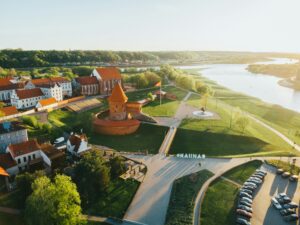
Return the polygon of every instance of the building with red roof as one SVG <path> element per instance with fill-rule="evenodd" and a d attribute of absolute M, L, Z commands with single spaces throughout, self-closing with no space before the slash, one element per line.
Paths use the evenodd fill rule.
<path fill-rule="evenodd" d="M 11 96 L 11 104 L 17 108 L 18 109 L 22 109 L 35 107 L 37 105 L 38 101 L 44 98 L 44 94 L 40 88 L 34 88 L 32 89 L 25 89 L 13 91 L 12 95 Z"/>
<path fill-rule="evenodd" d="M 91 75 L 92 77 L 96 77 L 99 83 L 100 93 L 101 94 L 107 94 L 107 95 L 111 93 L 116 83 L 122 84 L 121 83 L 122 79 L 121 74 L 118 68 L 114 67 L 103 67 L 101 68 L 95 68 L 92 73 Z"/>
<path fill-rule="evenodd" d="M 0 101 L 6 101 L 10 100 L 10 98 L 12 94 L 13 91 L 19 89 L 23 89 L 24 87 L 24 83 L 22 83 L 14 82 L 13 78 L 9 77 L 7 78 L 0 78 Z"/>
<path fill-rule="evenodd" d="M 4 107 L 0 109 L 0 112 L 4 113 L 3 114 L 3 116 L 9 116 L 13 115 L 18 114 L 18 111 L 16 107 L 14 106 L 7 106 L 9 107 Z"/>
<path fill-rule="evenodd" d="M 75 78 L 74 83 L 75 88 L 79 91 L 81 95 L 87 95 L 87 96 L 91 95 L 95 95 L 99 94 L 99 83 L 96 77 L 86 76 L 80 76 L 82 77 Z"/>

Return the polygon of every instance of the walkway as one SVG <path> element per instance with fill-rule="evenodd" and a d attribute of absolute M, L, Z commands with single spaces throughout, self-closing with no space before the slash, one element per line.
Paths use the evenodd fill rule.
<path fill-rule="evenodd" d="M 176 133 L 177 129 L 176 127 L 171 126 L 168 131 L 167 135 L 165 137 L 161 146 L 159 150 L 159 154 L 166 155 L 167 155 L 169 151 L 174 138 Z"/>
<path fill-rule="evenodd" d="M 223 176 L 220 177 L 220 178 L 226 181 L 227 181 L 232 184 L 238 187 L 242 187 L 242 185 L 230 179 Z"/>

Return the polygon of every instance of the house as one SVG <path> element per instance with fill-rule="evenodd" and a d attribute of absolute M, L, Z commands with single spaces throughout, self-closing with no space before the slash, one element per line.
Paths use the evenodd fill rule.
<path fill-rule="evenodd" d="M 55 83 L 59 85 L 61 87 L 62 91 L 62 96 L 64 97 L 66 96 L 71 97 L 72 95 L 72 83 L 68 79 L 61 77 L 49 77 L 51 78 L 46 78 L 34 79 L 30 81 L 27 82 L 25 86 L 26 89 L 31 89 L 37 87 L 41 87 L 41 86 Z"/>
<path fill-rule="evenodd" d="M 9 144 L 16 144 L 24 142 L 28 140 L 28 136 L 27 129 L 22 126 L 20 122 L 12 121 L 14 122 L 4 122 L 0 124 L 0 152 L 4 152 Z"/>
<path fill-rule="evenodd" d="M 46 110 L 50 110 L 57 106 L 58 106 L 58 104 L 55 98 L 46 98 L 48 99 L 44 99 L 40 100 L 36 106 L 36 108 L 39 110 L 37 111 Z"/>
<path fill-rule="evenodd" d="M 65 154 L 60 151 L 55 149 L 52 145 L 48 144 L 41 145 L 34 139 L 30 140 L 17 144 L 11 144 L 7 146 L 5 154 L 0 154 L 0 166 L 4 168 L 7 172 L 7 173 L 11 175 L 15 175 L 22 171 L 29 169 L 35 165 L 42 163 L 43 167 L 45 165 L 49 168 L 51 168 L 53 160 L 60 157 Z"/>
<path fill-rule="evenodd" d="M 4 107 L 0 109 L 1 114 L 0 112 L 0 114 L 3 116 L 9 116 L 13 115 L 18 114 L 18 111 L 16 107 L 14 106 L 10 106 L 8 107 Z"/>
<path fill-rule="evenodd" d="M 99 94 L 99 83 L 96 77 L 84 76 L 76 78 L 75 77 L 73 84 L 74 88 L 78 90 L 79 91 L 81 95 L 95 95 Z"/>
<path fill-rule="evenodd" d="M 62 101 L 63 100 L 63 96 L 62 87 L 57 83 L 52 82 L 47 84 L 43 84 L 35 85 L 40 88 L 43 93 L 46 99 L 47 98 L 55 98 L 57 102 L 58 101 Z"/>
<path fill-rule="evenodd" d="M 107 67 L 103 68 L 95 68 L 92 72 L 91 76 L 94 77 L 96 77 L 99 83 L 100 87 L 100 94 L 107 94 L 107 95 L 111 93 L 116 83 L 117 83 L 121 84 L 122 78 L 119 70 L 115 67 Z"/>
<path fill-rule="evenodd" d="M 9 101 L 12 94 L 14 90 L 21 89 L 25 88 L 23 83 L 15 83 L 12 78 L 0 78 L 0 101 Z"/>
<path fill-rule="evenodd" d="M 44 95 L 40 88 L 35 88 L 31 89 L 15 90 L 12 92 L 11 99 L 11 105 L 16 107 L 18 109 L 24 109 L 34 107 L 37 105 L 38 101 L 44 98 Z"/>
<path fill-rule="evenodd" d="M 88 145 L 88 141 L 86 135 L 82 134 L 81 135 L 75 134 L 71 134 L 67 142 L 67 151 L 72 154 L 78 156 L 86 151 L 91 149 Z"/>

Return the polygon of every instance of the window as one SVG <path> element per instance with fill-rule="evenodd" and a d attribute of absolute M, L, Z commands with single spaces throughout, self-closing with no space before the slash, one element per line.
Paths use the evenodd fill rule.
<path fill-rule="evenodd" d="M 21 159 L 20 158 L 17 160 L 19 165 L 21 163 Z"/>
<path fill-rule="evenodd" d="M 33 159 L 35 159 L 36 158 L 34 153 L 33 155 Z"/>
<path fill-rule="evenodd" d="M 27 160 L 27 158 L 25 157 L 23 157 L 23 161 L 26 162 Z"/>
<path fill-rule="evenodd" d="M 29 162 L 31 160 L 31 156 L 29 154 L 28 158 Z"/>

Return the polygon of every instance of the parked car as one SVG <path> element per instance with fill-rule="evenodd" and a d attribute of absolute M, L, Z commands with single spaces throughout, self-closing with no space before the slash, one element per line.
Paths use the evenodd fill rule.
<path fill-rule="evenodd" d="M 267 172 L 259 169 L 257 169 L 255 173 L 262 174 L 265 176 L 267 175 Z"/>
<path fill-rule="evenodd" d="M 288 209 L 294 209 L 298 208 L 298 204 L 294 203 L 295 202 L 291 202 L 286 204 L 285 205 L 284 203 L 283 208 Z"/>
<path fill-rule="evenodd" d="M 242 199 L 239 203 L 240 205 L 244 205 L 248 207 L 251 207 L 252 205 L 252 204 L 246 201 L 242 201 Z"/>
<path fill-rule="evenodd" d="M 245 219 L 243 218 L 237 218 L 236 223 L 240 225 L 251 225 L 251 223 Z"/>
<path fill-rule="evenodd" d="M 295 181 L 298 181 L 299 177 L 297 175 L 293 175 L 288 179 L 293 182 Z"/>
<path fill-rule="evenodd" d="M 259 181 L 261 181 L 262 183 L 263 179 L 261 177 L 253 176 L 252 176 L 248 179 L 253 179 Z"/>
<path fill-rule="evenodd" d="M 285 221 L 297 221 L 299 219 L 297 215 L 295 214 L 290 214 L 292 215 L 285 216 L 283 217 Z"/>
<path fill-rule="evenodd" d="M 65 138 L 63 137 L 59 137 L 61 138 L 57 138 L 54 142 L 54 144 L 59 144 L 65 141 Z"/>
<path fill-rule="evenodd" d="M 257 188 L 256 187 L 247 185 L 245 185 L 241 188 L 246 189 L 253 191 Z"/>
<path fill-rule="evenodd" d="M 250 198 L 248 199 L 252 199 L 252 195 L 249 194 L 245 192 L 240 192 L 239 196 L 240 198 L 245 197 Z"/>
<path fill-rule="evenodd" d="M 282 209 L 282 207 L 279 203 L 276 198 L 273 197 L 271 200 L 272 205 L 277 209 L 280 210 Z"/>
<path fill-rule="evenodd" d="M 276 172 L 279 176 L 280 175 L 284 173 L 284 170 L 280 168 L 278 168 Z"/>
<path fill-rule="evenodd" d="M 284 216 L 290 215 L 295 213 L 295 211 L 291 209 L 282 209 L 281 211 L 280 209 L 280 213 L 283 217 Z"/>
<path fill-rule="evenodd" d="M 245 201 L 251 204 L 252 204 L 252 199 L 246 197 L 242 197 L 241 200 L 241 201 Z"/>
<path fill-rule="evenodd" d="M 237 209 L 241 209 L 251 213 L 253 212 L 253 209 L 250 207 L 243 205 L 239 204 L 237 207 Z"/>
<path fill-rule="evenodd" d="M 242 188 L 241 187 L 240 192 L 244 192 L 249 194 L 250 195 L 254 194 L 253 193 L 253 191 L 248 189 Z"/>
<path fill-rule="evenodd" d="M 284 204 L 292 202 L 291 201 L 291 200 L 285 193 L 281 193 L 279 194 L 275 197 L 280 204 Z"/>
<path fill-rule="evenodd" d="M 236 211 L 237 214 L 250 218 L 252 218 L 252 213 L 250 213 L 244 210 L 238 209 Z"/>
<path fill-rule="evenodd" d="M 281 176 L 284 178 L 288 178 L 291 174 L 288 172 L 284 172 Z"/>
<path fill-rule="evenodd" d="M 251 182 L 245 182 L 244 185 L 247 186 L 254 186 L 252 187 L 257 188 L 257 185 L 255 183 Z"/>
<path fill-rule="evenodd" d="M 261 184 L 262 182 L 262 181 L 257 179 L 251 178 L 250 177 L 247 181 L 247 182 L 251 182 L 257 185 Z"/>

